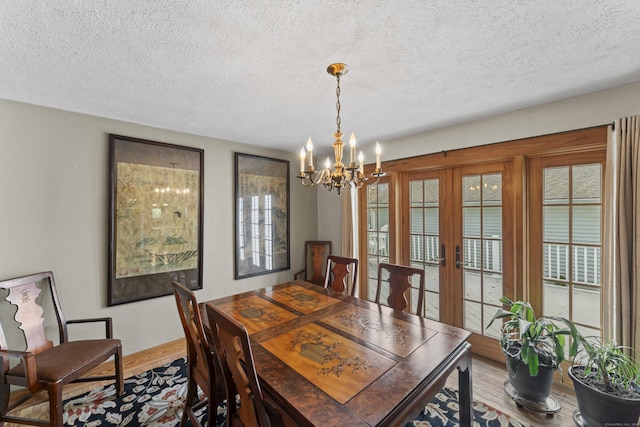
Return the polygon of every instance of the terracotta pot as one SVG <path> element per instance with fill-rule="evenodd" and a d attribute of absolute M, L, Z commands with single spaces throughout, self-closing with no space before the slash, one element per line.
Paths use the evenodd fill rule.
<path fill-rule="evenodd" d="M 626 427 L 637 426 L 640 415 L 640 399 L 631 399 L 622 397 L 618 397 L 593 388 L 586 384 L 575 374 L 583 368 L 580 366 L 574 366 L 569 369 L 569 375 L 573 382 L 579 411 L 582 418 L 584 427 L 598 427 L 611 426 Z"/>

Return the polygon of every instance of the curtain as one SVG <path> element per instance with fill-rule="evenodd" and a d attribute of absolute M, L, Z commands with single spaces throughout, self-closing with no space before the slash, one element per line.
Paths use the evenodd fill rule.
<path fill-rule="evenodd" d="M 627 346 L 640 356 L 640 210 L 639 206 L 640 164 L 640 115 L 616 120 L 609 128 L 605 172 L 603 250 L 603 334 L 605 342 L 614 341 L 619 345 Z"/>
<path fill-rule="evenodd" d="M 341 197 L 342 203 L 342 237 L 341 235 L 342 256 L 354 258 L 355 251 L 354 232 L 354 219 L 353 200 L 354 190 L 349 186 Z"/>

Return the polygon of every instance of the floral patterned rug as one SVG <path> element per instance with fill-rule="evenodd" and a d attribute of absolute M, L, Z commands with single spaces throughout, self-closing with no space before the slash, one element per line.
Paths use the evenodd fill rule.
<path fill-rule="evenodd" d="M 186 392 L 186 372 L 185 359 L 181 358 L 163 366 L 125 380 L 125 394 L 121 397 L 116 399 L 114 384 L 96 389 L 84 395 L 64 401 L 64 426 L 178 426 L 181 418 L 183 402 Z M 457 392 L 445 387 L 438 393 L 413 422 L 407 423 L 405 427 L 451 427 L 459 425 Z M 478 401 L 474 401 L 474 427 L 520 427 L 524 425 L 489 407 Z M 224 426 L 226 411 L 224 406 L 219 406 L 216 415 L 216 426 Z M 202 409 L 199 414 L 203 425 L 207 419 L 206 409 Z"/>

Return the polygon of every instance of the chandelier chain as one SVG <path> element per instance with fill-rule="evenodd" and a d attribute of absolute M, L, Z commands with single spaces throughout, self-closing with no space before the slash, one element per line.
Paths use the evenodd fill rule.
<path fill-rule="evenodd" d="M 336 122 L 337 126 L 337 134 L 341 133 L 341 123 L 340 112 L 341 108 L 340 99 L 340 74 L 336 75 L 337 80 L 337 84 L 336 93 L 337 100 L 336 104 L 337 114 Z"/>

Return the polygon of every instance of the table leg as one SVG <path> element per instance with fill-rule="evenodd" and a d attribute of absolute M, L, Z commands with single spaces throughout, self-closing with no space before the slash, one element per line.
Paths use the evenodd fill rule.
<path fill-rule="evenodd" d="M 469 345 L 465 353 L 465 357 L 460 362 L 458 366 L 459 376 L 458 374 L 459 384 L 459 398 L 460 420 L 460 425 L 464 427 L 471 427 L 473 424 L 473 410 L 472 385 L 471 364 L 472 366 L 471 350 Z"/>

